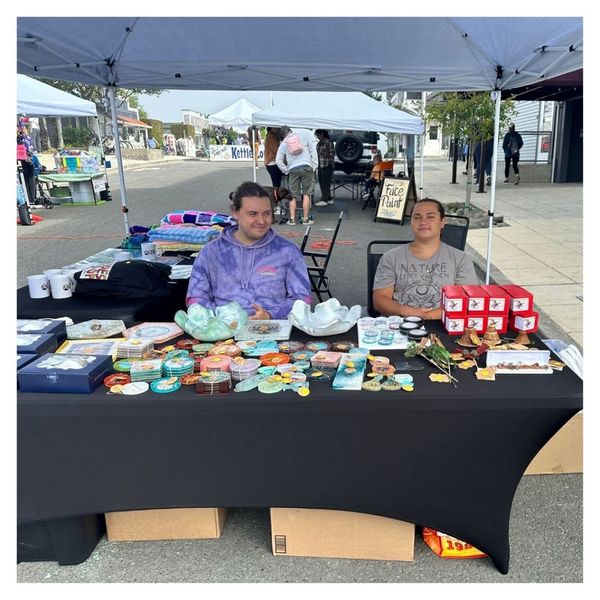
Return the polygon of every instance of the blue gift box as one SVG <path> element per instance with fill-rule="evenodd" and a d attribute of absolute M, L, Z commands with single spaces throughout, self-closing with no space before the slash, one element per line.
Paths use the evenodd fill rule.
<path fill-rule="evenodd" d="M 17 354 L 17 370 L 18 370 L 31 362 L 37 358 L 37 355 L 31 354 Z"/>
<path fill-rule="evenodd" d="M 52 334 L 56 335 L 58 345 L 67 339 L 67 333 L 65 320 L 60 319 L 17 319 L 17 333 L 40 334 Z"/>
<path fill-rule="evenodd" d="M 76 393 L 91 393 L 102 383 L 104 378 L 113 371 L 112 356 L 65 354 L 57 354 L 47 353 L 21 368 L 17 374 L 21 392 Z"/>
<path fill-rule="evenodd" d="M 24 354 L 35 354 L 39 355 L 56 350 L 58 346 L 56 335 L 52 334 L 24 333 L 17 331 L 17 353 Z"/>

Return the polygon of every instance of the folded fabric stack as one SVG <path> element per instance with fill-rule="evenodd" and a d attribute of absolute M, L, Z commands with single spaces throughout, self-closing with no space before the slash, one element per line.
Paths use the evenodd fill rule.
<path fill-rule="evenodd" d="M 149 240 L 156 243 L 161 242 L 169 242 L 199 245 L 203 246 L 215 238 L 219 236 L 223 228 L 219 225 L 207 226 L 174 225 L 161 223 L 160 227 L 150 230 L 148 233 Z"/>
<path fill-rule="evenodd" d="M 220 225 L 224 227 L 235 224 L 235 220 L 229 215 L 218 213 L 211 211 L 206 211 L 187 210 L 183 211 L 174 211 L 164 216 L 160 222 L 170 224 L 190 224 L 211 226 L 212 225 Z"/>

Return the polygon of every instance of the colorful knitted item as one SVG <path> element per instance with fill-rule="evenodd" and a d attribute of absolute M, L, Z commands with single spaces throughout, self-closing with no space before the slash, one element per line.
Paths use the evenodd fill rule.
<path fill-rule="evenodd" d="M 218 224 L 225 226 L 235 224 L 235 220 L 231 216 L 210 211 L 204 211 L 187 210 L 183 211 L 176 211 L 169 213 L 162 218 L 161 223 L 176 224 L 186 224 L 204 225 L 208 226 Z"/>
<path fill-rule="evenodd" d="M 155 242 L 159 240 L 168 241 L 172 241 L 204 245 L 213 239 L 219 236 L 223 228 L 219 226 L 207 227 L 209 226 L 187 226 L 185 225 L 179 226 L 167 224 L 160 227 L 148 231 L 148 236 L 151 242 Z"/>

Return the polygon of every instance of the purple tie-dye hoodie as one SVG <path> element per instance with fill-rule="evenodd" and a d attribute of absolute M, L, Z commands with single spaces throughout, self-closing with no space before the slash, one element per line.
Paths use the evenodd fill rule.
<path fill-rule="evenodd" d="M 298 247 L 293 243 L 281 237 L 271 230 L 261 239 L 250 245 L 244 245 L 233 236 L 238 226 L 225 228 L 220 237 L 206 245 L 199 254 L 194 263 L 186 298 L 187 305 L 194 303 L 213 309 L 233 301 L 238 302 L 251 316 L 255 311 L 251 304 L 258 304 L 271 314 L 272 319 L 286 319 L 295 301 L 299 299 L 311 304 L 311 288 L 304 258 Z"/>

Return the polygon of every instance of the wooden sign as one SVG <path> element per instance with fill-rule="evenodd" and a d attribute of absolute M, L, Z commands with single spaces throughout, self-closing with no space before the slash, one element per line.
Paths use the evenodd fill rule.
<path fill-rule="evenodd" d="M 390 221 L 394 221 L 402 223 L 407 212 L 407 208 L 409 208 L 408 215 L 412 211 L 412 207 L 416 201 L 416 192 L 413 178 L 384 178 L 381 186 L 375 218 L 374 220 L 380 219 Z"/>

